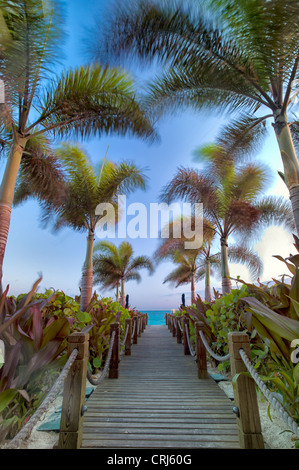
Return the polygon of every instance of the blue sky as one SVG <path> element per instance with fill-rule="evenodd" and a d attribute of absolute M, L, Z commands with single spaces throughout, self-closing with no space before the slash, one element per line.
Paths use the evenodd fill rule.
<path fill-rule="evenodd" d="M 13 210 L 11 225 L 4 264 L 4 273 L 3 286 L 10 285 L 10 294 L 16 294 L 28 291 L 40 272 L 43 276 L 39 291 L 52 287 L 59 289 L 70 295 L 78 295 L 82 267 L 85 255 L 85 235 L 66 229 L 56 234 L 52 233 L 50 229 L 42 229 L 40 225 L 40 208 L 36 202 L 28 202 Z M 199 113 L 183 112 L 175 116 L 166 116 L 159 122 L 158 129 L 161 142 L 150 145 L 138 139 L 113 136 L 81 142 L 95 165 L 102 160 L 109 145 L 108 158 L 116 162 L 123 160 L 133 160 L 140 168 L 147 168 L 146 174 L 149 178 L 149 186 L 147 192 L 137 191 L 127 199 L 128 205 L 132 202 L 142 202 L 149 209 L 150 203 L 158 202 L 160 190 L 174 175 L 178 166 L 195 167 L 192 154 L 197 147 L 203 144 L 212 142 L 227 117 L 208 111 Z M 130 297 L 130 304 L 141 310 L 167 310 L 178 307 L 181 301 L 181 294 L 185 293 L 187 302 L 189 294 L 189 285 L 176 289 L 162 282 L 173 266 L 171 263 L 161 263 L 151 277 L 142 271 L 142 283 L 127 282 L 126 290 Z M 65 53 L 65 68 L 87 63 L 88 59 L 84 53 L 86 31 L 90 29 L 94 15 L 104 10 L 105 0 L 67 0 L 66 5 L 66 28 L 69 35 L 64 47 Z M 271 256 L 276 254 L 287 256 L 292 251 L 292 238 L 282 229 L 273 227 L 264 232 L 255 247 L 264 262 L 264 273 L 261 279 L 266 281 L 285 272 L 283 264 Z M 280 155 L 273 130 L 269 129 L 270 135 L 257 158 L 272 167 L 273 180 L 268 193 L 288 197 L 287 191 L 277 174 L 277 170 L 282 170 Z M 152 255 L 158 245 L 158 239 L 131 239 L 135 255 L 141 254 Z M 231 274 L 234 278 L 239 274 L 244 280 L 249 280 L 247 269 L 239 265 L 231 265 Z M 96 285 L 97 292 L 102 296 L 113 295 L 113 291 L 104 291 Z M 217 288 L 221 286 L 221 279 L 212 279 L 213 286 Z M 197 285 L 197 292 L 203 295 L 203 281 Z M 5 163 L 3 160 L 0 165 L 2 172 Z M 141 83 L 141 75 L 136 79 Z M 117 243 L 123 240 L 113 240 Z"/>

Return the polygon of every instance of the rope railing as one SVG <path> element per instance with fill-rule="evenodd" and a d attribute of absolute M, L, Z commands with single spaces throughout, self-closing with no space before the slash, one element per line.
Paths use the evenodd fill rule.
<path fill-rule="evenodd" d="M 200 336 L 203 343 L 206 349 L 211 356 L 216 360 L 220 362 L 228 361 L 230 358 L 230 354 L 228 354 L 224 356 L 217 355 L 209 346 L 205 337 L 202 331 L 199 331 Z"/>
<path fill-rule="evenodd" d="M 56 380 L 50 391 L 39 407 L 30 419 L 26 424 L 12 440 L 7 444 L 5 448 L 8 449 L 19 448 L 22 442 L 30 437 L 34 427 L 41 419 L 61 390 L 64 383 L 65 379 L 69 372 L 78 354 L 78 350 L 74 349 L 67 361 L 59 376 Z"/>
<path fill-rule="evenodd" d="M 194 356 L 196 355 L 196 353 L 193 349 L 191 343 L 189 335 L 189 330 L 187 324 L 185 325 L 186 335 L 186 336 L 188 344 L 189 350 L 191 355 Z"/>
<path fill-rule="evenodd" d="M 126 327 L 124 339 L 123 340 L 120 344 L 122 346 L 124 346 L 126 342 L 129 329 L 129 325 L 126 326 Z"/>
<path fill-rule="evenodd" d="M 239 386 L 234 385 L 234 389 L 235 401 L 238 406 L 235 409 L 239 416 L 243 416 L 243 420 L 238 420 L 238 424 L 241 429 L 240 438 L 241 447 L 246 448 L 263 448 L 263 440 L 260 427 L 260 422 L 256 394 L 256 387 L 252 388 L 252 382 L 260 389 L 264 396 L 294 434 L 299 438 L 299 427 L 291 415 L 285 409 L 273 393 L 269 391 L 265 383 L 259 376 L 248 356 L 250 354 L 249 339 L 248 335 L 243 332 L 235 332 L 229 334 L 229 347 L 230 353 L 224 356 L 217 355 L 210 347 L 204 333 L 204 324 L 200 322 L 195 323 L 196 353 L 191 344 L 187 317 L 184 317 L 185 326 L 184 330 L 180 328 L 180 319 L 177 319 L 176 325 L 178 326 L 176 333 L 177 335 L 183 331 L 186 337 L 187 349 L 184 344 L 184 354 L 197 355 L 198 371 L 198 378 L 208 378 L 207 370 L 206 355 L 207 351 L 218 362 L 230 361 L 232 374 L 234 376 L 240 375 L 244 377 Z M 174 333 L 174 317 L 170 314 L 166 314 L 166 322 L 170 330 Z M 248 372 L 251 377 L 245 377 L 243 372 Z M 240 361 L 244 364 L 243 369 L 240 365 Z M 251 426 L 254 430 L 249 432 Z M 244 351 L 247 347 L 248 352 Z M 247 379 L 252 381 L 246 382 Z"/>
<path fill-rule="evenodd" d="M 110 337 L 109 348 L 104 368 L 100 376 L 94 379 L 88 369 L 89 339 L 89 334 L 88 330 L 84 329 L 80 332 L 76 332 L 71 334 L 68 339 L 68 359 L 59 376 L 45 399 L 27 423 L 11 441 L 4 446 L 8 449 L 19 448 L 24 441 L 29 438 L 34 427 L 48 410 L 49 407 L 63 387 L 63 397 L 58 448 L 66 448 L 73 449 L 81 447 L 83 426 L 82 425 L 83 415 L 87 408 L 85 402 L 86 381 L 88 380 L 92 385 L 99 385 L 107 375 L 108 369 L 110 378 L 118 378 L 118 365 L 120 358 L 120 346 L 125 346 L 125 355 L 131 355 L 132 319 L 126 319 L 126 328 L 123 341 L 120 344 L 119 337 L 119 323 L 113 323 L 110 327 Z M 142 315 L 141 318 L 142 323 L 139 327 L 140 334 L 147 324 L 147 315 Z M 136 323 L 134 320 L 134 328 Z"/>
<path fill-rule="evenodd" d="M 132 335 L 131 344 L 133 344 L 133 339 L 135 335 L 136 325 L 136 321 L 134 321 L 133 324 L 133 328 Z"/>
<path fill-rule="evenodd" d="M 87 370 L 87 378 L 89 382 L 93 385 L 99 385 L 107 375 L 109 368 L 111 357 L 114 344 L 116 333 L 117 332 L 113 331 L 110 340 L 109 348 L 105 365 L 102 372 L 100 376 L 95 379 L 92 376 L 89 370 L 88 368 Z"/>
<path fill-rule="evenodd" d="M 255 382 L 265 397 L 273 407 L 278 413 L 287 425 L 294 433 L 299 438 L 299 427 L 290 415 L 284 408 L 273 394 L 268 389 L 264 382 L 260 378 L 257 372 L 248 357 L 246 353 L 243 349 L 239 349 L 239 353 L 248 371 Z"/>

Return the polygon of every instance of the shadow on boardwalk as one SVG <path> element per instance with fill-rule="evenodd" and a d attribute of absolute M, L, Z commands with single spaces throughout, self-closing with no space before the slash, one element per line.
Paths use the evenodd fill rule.
<path fill-rule="evenodd" d="M 177 343 L 165 325 L 161 326 L 148 326 L 132 350 L 132 356 L 122 356 L 120 366 L 118 379 L 106 378 L 93 393 L 87 403 L 88 410 L 85 415 L 82 448 L 189 448 L 239 448 L 236 418 L 232 411 L 232 403 L 212 378 L 200 381 L 197 377 L 197 368 L 193 357 L 184 355 L 182 345 Z"/>

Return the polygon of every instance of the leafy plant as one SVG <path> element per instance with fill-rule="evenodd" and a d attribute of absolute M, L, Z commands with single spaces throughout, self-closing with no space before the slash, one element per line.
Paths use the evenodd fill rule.
<path fill-rule="evenodd" d="M 39 299 L 34 299 L 34 292 L 40 280 L 38 280 L 29 294 L 17 299 L 7 297 L 8 287 L 0 297 L 0 337 L 5 346 L 5 361 L 0 370 L 0 438 L 12 437 L 37 408 L 49 386 L 48 382 L 53 381 L 53 375 L 63 364 L 65 360 L 64 352 L 67 344 L 66 339 L 70 333 L 73 321 L 70 317 L 58 318 L 55 314 L 49 318 L 43 314 L 43 310 L 47 303 L 56 294 L 52 293 L 51 298 Z"/>

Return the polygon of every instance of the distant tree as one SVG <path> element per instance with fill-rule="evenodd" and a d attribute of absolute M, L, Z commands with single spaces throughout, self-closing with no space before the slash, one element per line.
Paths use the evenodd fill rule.
<path fill-rule="evenodd" d="M 151 274 L 153 271 L 153 266 L 151 260 L 146 256 L 139 256 L 133 257 L 133 252 L 132 245 L 126 241 L 121 243 L 118 247 L 111 242 L 103 240 L 95 244 L 94 251 L 93 266 L 94 264 L 94 280 L 95 284 L 99 284 L 105 287 L 113 287 L 119 283 L 121 290 L 121 303 L 124 308 L 125 304 L 125 282 L 132 280 L 141 281 L 141 277 L 139 271 L 142 269 L 147 269 Z"/>
<path fill-rule="evenodd" d="M 60 161 L 60 172 L 61 180 L 54 181 L 52 186 L 47 190 L 47 183 L 39 174 L 37 178 L 29 177 L 32 171 L 32 162 L 29 162 L 28 170 L 23 166 L 20 174 L 15 197 L 15 204 L 18 204 L 31 197 L 37 198 L 42 204 L 45 223 L 54 220 L 54 226 L 56 230 L 66 226 L 78 231 L 87 233 L 87 243 L 86 256 L 83 268 L 81 287 L 81 310 L 85 311 L 92 296 L 93 280 L 93 248 L 96 227 L 102 216 L 96 214 L 96 207 L 101 203 L 111 203 L 115 208 L 115 221 L 117 221 L 118 213 L 117 198 L 118 194 L 128 194 L 138 188 L 145 189 L 146 176 L 133 164 L 125 162 L 118 164 L 105 160 L 98 171 L 95 170 L 84 151 L 79 145 L 63 143 L 56 151 L 54 157 L 47 162 L 52 167 L 54 162 L 54 171 Z M 45 163 L 46 159 L 40 158 L 41 162 Z M 55 182 L 60 184 L 55 186 Z"/>
<path fill-rule="evenodd" d="M 205 278 L 205 301 L 210 303 L 211 297 L 211 286 L 210 279 L 211 275 L 217 276 L 221 274 L 221 252 L 213 253 L 212 247 L 216 232 L 214 227 L 204 219 L 203 230 L 203 242 L 201 247 L 195 250 L 186 249 L 184 244 L 186 240 L 184 237 L 180 238 L 173 238 L 173 226 L 177 221 L 172 222 L 169 229 L 170 237 L 162 242 L 153 256 L 159 261 L 164 260 L 169 260 L 179 265 L 178 267 L 167 276 L 164 282 L 171 282 L 176 284 L 176 286 L 191 283 L 191 298 L 192 304 L 195 300 L 195 283 Z M 262 269 L 262 262 L 259 256 L 247 247 L 236 245 L 228 248 L 228 261 L 235 263 L 240 263 L 246 265 L 250 272 L 251 278 L 256 279 L 261 275 Z M 177 222 L 182 224 L 182 221 Z"/>
<path fill-rule="evenodd" d="M 276 223 L 291 229 L 295 227 L 291 208 L 289 202 L 282 198 L 271 196 L 261 197 L 267 183 L 267 173 L 263 166 L 250 164 L 237 165 L 228 158 L 224 158 L 224 153 L 219 151 L 219 147 L 213 146 L 201 147 L 199 152 L 205 163 L 205 168 L 201 170 L 179 168 L 177 173 L 169 183 L 162 189 L 161 198 L 164 202 L 170 203 L 175 200 L 180 199 L 193 203 L 203 202 L 203 212 L 205 217 L 215 229 L 215 233 L 220 237 L 221 256 L 222 293 L 227 293 L 231 291 L 231 285 L 228 261 L 228 237 L 233 234 L 239 234 L 243 241 L 255 235 L 260 235 L 263 227 Z"/>

